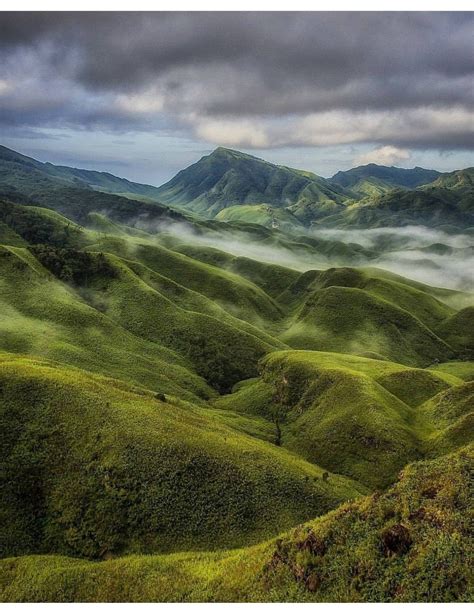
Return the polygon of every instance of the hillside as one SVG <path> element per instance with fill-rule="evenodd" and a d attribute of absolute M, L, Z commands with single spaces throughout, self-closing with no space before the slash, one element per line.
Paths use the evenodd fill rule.
<path fill-rule="evenodd" d="M 63 369 L 56 364 L 3 355 L 1 365 L 3 461 L 8 483 L 1 517 L 10 523 L 9 529 L 2 531 L 2 556 L 42 552 L 56 552 L 90 557 L 157 550 L 211 548 L 241 545 L 271 536 L 306 519 L 316 512 L 322 513 L 347 498 L 357 496 L 363 488 L 343 478 L 334 477 L 329 484 L 323 482 L 321 469 L 267 443 L 236 432 L 212 417 L 205 410 L 112 380 L 83 373 L 76 369 Z"/>
<path fill-rule="evenodd" d="M 410 189 L 433 182 L 442 175 L 439 171 L 425 169 L 420 167 L 409 169 L 383 166 L 371 163 L 367 165 L 355 167 L 349 170 L 337 172 L 330 180 L 332 182 L 340 186 L 353 190 L 358 191 L 358 184 L 366 180 L 370 181 L 374 180 L 378 183 L 387 187 L 402 187 Z"/>
<path fill-rule="evenodd" d="M 431 187 L 421 190 L 408 191 L 402 190 L 393 190 L 383 194 L 361 200 L 326 218 L 321 219 L 321 224 L 331 226 L 346 228 L 356 227 L 361 228 L 373 228 L 391 226 L 399 226 L 422 225 L 433 227 L 454 227 L 458 230 L 470 227 L 474 224 L 474 211 L 472 203 L 472 187 L 468 193 L 452 189 Z"/>
<path fill-rule="evenodd" d="M 209 553 L 184 553 L 161 556 L 135 556 L 99 562 L 93 562 L 57 556 L 39 556 L 10 558 L 0 561 L 0 579 L 3 583 L 2 601 L 66 602 L 70 601 L 199 602 L 270 602 L 274 601 L 299 602 L 447 602 L 472 600 L 473 584 L 470 561 L 465 559 L 473 553 L 469 511 L 473 480 L 473 446 L 433 461 L 420 462 L 406 467 L 401 473 L 398 482 L 385 493 L 377 493 L 365 499 L 347 504 L 323 517 L 309 522 L 267 543 L 237 551 Z"/>
<path fill-rule="evenodd" d="M 421 404 L 451 387 L 465 387 L 466 395 L 471 397 L 471 401 L 457 417 L 468 413 L 472 416 L 474 386 L 463 385 L 460 379 L 452 375 L 413 368 L 371 358 L 311 351 L 287 351 L 270 354 L 261 362 L 260 380 L 239 386 L 232 395 L 219 398 L 215 401 L 216 407 L 229 409 L 240 413 L 257 414 L 277 424 L 281 435 L 281 445 L 303 456 L 311 462 L 319 463 L 336 473 L 343 474 L 361 482 L 370 488 L 380 488 L 393 481 L 396 475 L 405 464 L 420 458 L 425 453 L 433 456 L 432 442 L 456 417 L 442 425 L 431 416 L 422 418 L 417 411 L 424 412 Z M 469 433 L 466 428 L 462 443 L 473 441 L 472 429 Z M 453 442 L 450 448 L 455 449 L 460 444 Z M 373 469 L 375 461 L 380 467 Z"/>
<path fill-rule="evenodd" d="M 65 186 L 71 186 L 90 189 L 127 196 L 135 196 L 156 199 L 156 187 L 137 183 L 113 175 L 109 173 L 55 165 L 51 163 L 43 163 L 0 145 L 0 181 L 8 177 L 11 185 L 15 185 L 15 179 L 19 181 L 23 179 L 22 174 L 28 174 L 37 178 L 49 179 Z"/>
<path fill-rule="evenodd" d="M 299 228 L 303 228 L 303 224 L 287 209 L 276 208 L 263 204 L 254 204 L 252 205 L 235 205 L 222 210 L 215 216 L 215 220 L 227 222 L 238 222 L 260 224 L 268 228 L 281 228 L 286 229 Z"/>
<path fill-rule="evenodd" d="M 309 202 L 323 205 L 325 209 L 336 209 L 346 197 L 340 187 L 331 185 L 323 178 L 311 173 L 272 164 L 258 158 L 236 151 L 218 147 L 213 153 L 202 158 L 196 163 L 180 172 L 170 181 L 158 189 L 159 200 L 164 203 L 212 217 L 228 206 L 255 204 L 269 204 L 274 207 L 285 207 L 297 203 Z"/>

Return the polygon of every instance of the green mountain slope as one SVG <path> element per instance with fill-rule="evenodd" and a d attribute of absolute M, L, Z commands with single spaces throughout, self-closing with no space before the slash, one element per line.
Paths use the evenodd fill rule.
<path fill-rule="evenodd" d="M 236 151 L 218 147 L 212 154 L 204 157 L 193 165 L 181 171 L 171 181 L 157 189 L 160 201 L 212 217 L 226 207 L 244 204 L 267 204 L 277 207 L 287 207 L 293 203 L 309 201 L 335 209 L 346 198 L 342 188 L 329 184 L 326 180 L 314 174 L 272 164 L 252 156 Z"/>
<path fill-rule="evenodd" d="M 251 205 L 233 205 L 222 210 L 215 216 L 216 220 L 228 222 L 239 222 L 261 224 L 269 228 L 303 228 L 303 224 L 287 209 L 277 209 L 265 204 L 255 204 Z"/>
<path fill-rule="evenodd" d="M 2 601 L 66 602 L 70 601 L 227 602 L 237 601 L 258 602 L 284 601 L 301 602 L 434 602 L 471 601 L 474 590 L 470 557 L 474 550 L 470 530 L 472 526 L 470 514 L 473 478 L 473 448 L 469 447 L 440 459 L 409 465 L 403 471 L 398 482 L 386 492 L 344 506 L 270 542 L 240 550 L 210 553 L 183 553 L 164 556 L 135 556 L 100 562 L 92 562 L 57 556 L 38 556 L 10 558 L 0 561 L 0 580 L 3 584 Z"/>
<path fill-rule="evenodd" d="M 362 200 L 347 207 L 339 212 L 321 220 L 322 224 L 339 227 L 346 227 L 373 228 L 390 226 L 423 225 L 442 228 L 449 226 L 460 228 L 468 228 L 474 224 L 474 210 L 472 206 L 472 189 L 468 196 L 465 192 L 452 189 L 431 187 L 421 190 L 410 191 L 394 190 L 382 195 Z"/>
<path fill-rule="evenodd" d="M 335 477 L 328 483 L 322 480 L 322 470 L 270 444 L 236 432 L 207 415 L 206 411 L 178 400 L 166 401 L 161 397 L 114 380 L 95 376 L 47 362 L 43 363 L 4 355 L 0 369 L 3 477 L 5 482 L 2 504 L 2 521 L 10 524 L 1 531 L 3 556 L 36 552 L 57 552 L 93 557 L 128 552 L 220 547 L 242 545 L 273 535 L 315 514 L 324 512 L 347 498 L 357 496 L 359 487 L 346 479 Z"/>
<path fill-rule="evenodd" d="M 403 187 L 411 189 L 432 182 L 441 176 L 440 172 L 417 167 L 410 169 L 383 166 L 371 163 L 367 165 L 356 167 L 346 171 L 339 171 L 332 177 L 330 181 L 342 187 L 357 191 L 357 184 L 364 180 L 369 180 L 374 179 L 388 186 L 395 187 Z"/>
<path fill-rule="evenodd" d="M 73 186 L 81 188 L 88 188 L 100 191 L 128 196 L 138 196 L 156 200 L 156 187 L 133 182 L 123 178 L 118 177 L 106 172 L 94 171 L 55 165 L 50 163 L 43 163 L 0 145 L 0 181 L 3 182 L 7 176 L 11 184 L 15 184 L 15 178 L 23 181 L 25 172 L 36 179 L 40 177 L 48 178 L 65 186 Z"/>
<path fill-rule="evenodd" d="M 459 189 L 471 191 L 474 186 L 474 168 L 473 167 L 442 174 L 435 180 L 424 187 L 425 189 L 436 188 Z"/>

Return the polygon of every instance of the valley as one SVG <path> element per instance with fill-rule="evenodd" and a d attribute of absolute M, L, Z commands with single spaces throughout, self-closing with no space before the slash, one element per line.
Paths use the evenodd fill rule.
<path fill-rule="evenodd" d="M 234 150 L 219 148 L 159 187 L 139 184 L 109 174 L 43 163 L 0 146 L 0 406 L 2 481 L 0 544 L 0 600 L 11 602 L 266 602 L 443 602 L 472 600 L 472 516 L 474 416 L 474 168 L 445 173 L 420 168 L 404 169 L 368 164 L 325 179 L 310 172 L 279 166 Z"/>

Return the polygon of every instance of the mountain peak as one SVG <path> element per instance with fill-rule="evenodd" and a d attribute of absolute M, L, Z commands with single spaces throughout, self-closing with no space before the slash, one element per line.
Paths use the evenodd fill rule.
<path fill-rule="evenodd" d="M 256 161 L 265 162 L 264 160 L 249 154 L 237 150 L 224 147 L 217 147 L 212 153 L 204 158 L 215 158 L 238 159 L 247 159 Z"/>
<path fill-rule="evenodd" d="M 162 203 L 190 209 L 195 212 L 212 218 L 224 208 L 238 205 L 265 204 L 276 208 L 287 207 L 302 201 L 308 201 L 316 205 L 322 202 L 326 205 L 338 205 L 346 197 L 342 189 L 313 174 L 274 164 L 257 157 L 235 150 L 219 146 L 210 154 L 203 157 L 193 165 L 181 171 L 170 181 L 159 188 L 159 198 Z"/>

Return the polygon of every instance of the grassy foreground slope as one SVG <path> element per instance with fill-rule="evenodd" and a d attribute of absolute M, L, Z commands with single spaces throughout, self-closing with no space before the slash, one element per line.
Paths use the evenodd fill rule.
<path fill-rule="evenodd" d="M 55 552 L 96 558 L 124 553 L 203 548 L 234 547 L 267 538 L 359 494 L 365 488 L 342 477 L 332 476 L 330 480 L 322 479 L 323 470 L 274 445 L 235 431 L 209 415 L 209 411 L 179 400 L 136 388 L 117 380 L 97 376 L 53 363 L 3 354 L 1 358 L 0 379 L 2 490 L 1 521 L 9 525 L 2 527 L 0 546 L 3 556 L 43 552 Z"/>
<path fill-rule="evenodd" d="M 31 556 L 6 559 L 0 562 L 1 601 L 115 601 L 169 601 L 252 601 L 431 602 L 472 601 L 474 592 L 472 555 L 474 550 L 471 532 L 473 524 L 472 499 L 474 479 L 474 451 L 472 446 L 433 461 L 420 462 L 407 466 L 400 475 L 398 482 L 384 493 L 349 503 L 274 540 L 250 548 L 216 553 L 186 553 L 163 556 L 135 556 L 100 562 L 92 562 L 58 556 Z"/>

